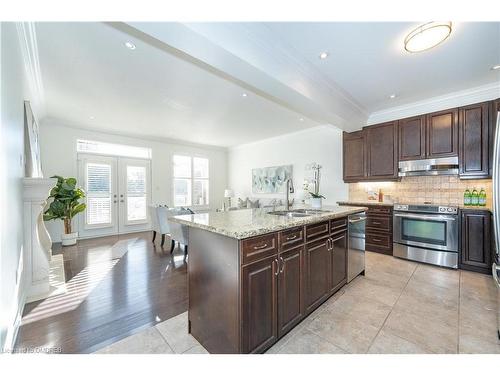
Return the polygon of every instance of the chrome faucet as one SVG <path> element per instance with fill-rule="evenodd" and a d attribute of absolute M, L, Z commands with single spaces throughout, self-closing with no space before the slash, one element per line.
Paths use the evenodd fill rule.
<path fill-rule="evenodd" d="M 289 209 L 290 211 L 290 207 L 289 194 L 292 193 L 293 195 L 294 191 L 293 182 L 291 178 L 288 178 L 286 181 L 286 202 L 285 204 L 287 212 Z"/>

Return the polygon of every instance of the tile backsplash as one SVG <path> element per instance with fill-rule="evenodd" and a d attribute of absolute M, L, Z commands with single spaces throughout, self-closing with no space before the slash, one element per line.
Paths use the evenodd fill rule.
<path fill-rule="evenodd" d="M 380 188 L 385 196 L 390 195 L 392 200 L 396 202 L 420 204 L 427 203 L 434 204 L 463 206 L 463 196 L 464 192 L 467 187 L 471 190 L 475 187 L 478 191 L 482 188 L 485 189 L 487 197 L 486 208 L 492 208 L 492 179 L 470 180 L 461 180 L 456 176 L 421 176 L 419 177 L 404 177 L 398 182 L 367 182 L 353 183 L 349 184 L 349 201 L 364 201 L 368 199 L 368 190 L 373 190 L 378 191 Z"/>

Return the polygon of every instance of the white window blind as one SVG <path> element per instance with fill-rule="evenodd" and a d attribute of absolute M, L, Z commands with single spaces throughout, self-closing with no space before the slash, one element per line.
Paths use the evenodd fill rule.
<path fill-rule="evenodd" d="M 137 166 L 127 166 L 127 217 L 128 221 L 147 220 L 147 207 L 146 184 L 146 168 Z"/>
<path fill-rule="evenodd" d="M 112 220 L 111 213 L 111 166 L 107 164 L 88 163 L 86 166 L 86 187 L 87 199 L 86 220 L 88 225 L 111 224 Z"/>
<path fill-rule="evenodd" d="M 174 206 L 207 206 L 209 203 L 209 160 L 206 158 L 195 157 L 180 155 L 173 155 L 174 179 L 173 183 L 174 197 Z"/>

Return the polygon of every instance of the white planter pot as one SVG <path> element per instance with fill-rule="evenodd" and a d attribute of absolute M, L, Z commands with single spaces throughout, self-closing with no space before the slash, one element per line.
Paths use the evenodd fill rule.
<path fill-rule="evenodd" d="M 322 198 L 312 198 L 310 199 L 311 205 L 311 207 L 316 209 L 320 209 L 322 206 Z"/>
<path fill-rule="evenodd" d="M 61 234 L 62 246 L 71 246 L 76 244 L 78 236 L 78 232 L 72 232 L 74 233 L 66 234 Z"/>

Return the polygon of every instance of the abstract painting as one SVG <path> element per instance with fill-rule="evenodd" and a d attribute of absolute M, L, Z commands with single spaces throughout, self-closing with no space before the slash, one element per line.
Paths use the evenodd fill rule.
<path fill-rule="evenodd" d="M 258 168 L 252 170 L 252 193 L 265 193 L 269 194 L 276 193 L 284 193 L 286 188 L 285 183 L 288 178 L 292 178 L 292 165 L 288 165 L 284 166 L 281 166 Z"/>

